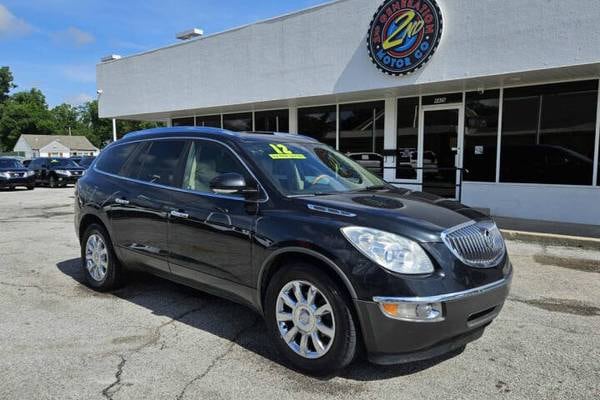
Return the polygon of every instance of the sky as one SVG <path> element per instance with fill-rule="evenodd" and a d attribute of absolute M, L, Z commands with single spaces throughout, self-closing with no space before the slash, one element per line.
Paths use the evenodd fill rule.
<path fill-rule="evenodd" d="M 329 0 L 262 0 L 258 1 L 238 0 L 182 0 L 178 1 L 160 0 L 0 0 L 0 66 L 10 66 L 18 88 L 14 91 L 27 90 L 35 86 L 43 91 L 51 107 L 65 102 L 76 106 L 96 97 L 95 67 L 102 57 L 110 54 L 129 55 L 175 43 L 175 33 L 194 27 L 202 28 L 206 35 L 324 3 Z"/>

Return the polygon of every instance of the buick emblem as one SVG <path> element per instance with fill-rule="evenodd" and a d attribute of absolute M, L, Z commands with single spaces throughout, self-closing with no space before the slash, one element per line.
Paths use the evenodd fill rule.
<path fill-rule="evenodd" d="M 486 229 L 483 231 L 484 241 L 486 245 L 489 249 L 493 249 L 494 247 L 494 242 L 491 231 L 487 229 Z"/>

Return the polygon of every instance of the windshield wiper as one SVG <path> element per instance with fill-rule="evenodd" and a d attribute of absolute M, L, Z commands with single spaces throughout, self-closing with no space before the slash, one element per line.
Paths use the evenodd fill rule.
<path fill-rule="evenodd" d="M 309 193 L 293 195 L 288 195 L 287 197 L 291 198 L 304 197 L 311 197 L 324 196 L 336 194 L 337 193 L 319 192 L 309 192 Z"/>
<path fill-rule="evenodd" d="M 387 185 L 371 185 L 373 186 L 368 186 L 365 188 L 360 190 L 363 191 L 377 191 L 382 190 L 389 189 L 391 188 Z"/>

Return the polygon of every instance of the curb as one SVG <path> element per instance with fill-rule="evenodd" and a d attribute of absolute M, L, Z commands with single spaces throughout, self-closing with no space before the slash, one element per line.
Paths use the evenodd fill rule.
<path fill-rule="evenodd" d="M 564 246 L 582 248 L 580 249 L 600 250 L 600 239 L 596 238 L 573 236 L 554 234 L 508 230 L 500 229 L 505 239 L 510 240 L 515 240 L 528 242 L 532 242 L 544 245 Z"/>

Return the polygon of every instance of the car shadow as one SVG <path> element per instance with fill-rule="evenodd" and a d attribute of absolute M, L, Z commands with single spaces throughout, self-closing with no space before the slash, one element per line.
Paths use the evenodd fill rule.
<path fill-rule="evenodd" d="M 165 316 L 195 328 L 234 342 L 242 347 L 276 363 L 290 371 L 290 368 L 278 353 L 273 345 L 261 316 L 249 308 L 238 304 L 153 275 L 139 272 L 130 272 L 130 279 L 125 287 L 108 293 L 97 293 L 86 285 L 79 258 L 59 262 L 56 266 L 60 271 L 80 284 L 80 289 L 95 295 L 112 296 L 128 301 L 149 310 L 155 315 Z M 413 374 L 428 369 L 460 354 L 460 350 L 431 360 L 388 366 L 381 366 L 370 363 L 363 357 L 359 357 L 348 368 L 337 375 L 350 380 L 359 381 L 379 381 Z M 256 322 L 250 327 L 242 332 L 229 332 L 221 327 L 233 324 L 232 319 L 239 316 Z M 210 313 L 195 313 L 184 318 L 180 316 L 190 314 L 185 310 L 190 310 L 200 302 L 205 307 L 210 307 Z M 335 376 L 325 376 L 316 379 L 329 380 Z"/>

